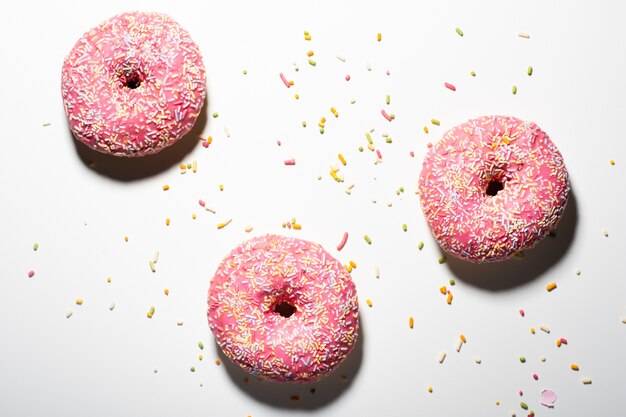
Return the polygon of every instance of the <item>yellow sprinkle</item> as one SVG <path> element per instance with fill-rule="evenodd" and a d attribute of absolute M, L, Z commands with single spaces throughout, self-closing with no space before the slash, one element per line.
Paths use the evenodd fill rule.
<path fill-rule="evenodd" d="M 349 263 L 352 268 L 356 268 L 357 266 L 355 262 L 351 260 Z"/>
<path fill-rule="evenodd" d="M 383 34 L 379 33 L 377 35 L 377 40 L 379 43 L 382 39 L 382 35 Z"/>
<path fill-rule="evenodd" d="M 342 154 L 338 154 L 338 158 L 343 165 L 346 166 L 347 164 L 346 160 L 345 159 Z"/>
<path fill-rule="evenodd" d="M 129 239 L 128 236 L 125 236 L 124 238 L 125 242 L 128 242 Z"/>
<path fill-rule="evenodd" d="M 81 298 L 77 298 L 75 301 L 76 304 L 78 305 L 82 305 L 83 303 L 83 299 Z"/>
<path fill-rule="evenodd" d="M 330 110 L 333 115 L 337 118 L 338 117 L 338 113 L 336 109 L 333 107 L 331 107 Z"/>
<path fill-rule="evenodd" d="M 428 392 L 431 393 L 433 392 L 433 387 L 431 386 L 428 387 Z"/>
<path fill-rule="evenodd" d="M 440 121 L 437 119 L 431 119 L 431 122 L 433 125 L 440 126 Z"/>
<path fill-rule="evenodd" d="M 164 289 L 164 293 L 166 296 L 169 295 L 169 289 L 165 288 L 167 289 Z"/>
<path fill-rule="evenodd" d="M 194 213 L 192 213 L 192 219 L 196 220 L 194 219 L 196 219 L 196 214 Z"/>
<path fill-rule="evenodd" d="M 531 334 L 535 334 L 535 330 L 534 327 L 531 327 L 530 330 Z"/>
<path fill-rule="evenodd" d="M 217 226 L 218 229 L 222 229 L 228 225 L 232 222 L 232 219 L 228 219 L 228 220 L 222 223 L 219 223 Z"/>
<path fill-rule="evenodd" d="M 224 190 L 224 187 L 221 183 L 219 186 L 219 190 L 222 191 Z"/>
<path fill-rule="evenodd" d="M 168 227 L 170 224 L 170 218 L 166 218 L 165 222 Z"/>
<path fill-rule="evenodd" d="M 192 163 L 192 169 L 193 173 L 196 173 L 197 171 L 197 162 L 195 159 Z"/>
<path fill-rule="evenodd" d="M 111 281 L 111 277 L 107 277 L 107 283 L 110 283 Z"/>
<path fill-rule="evenodd" d="M 303 227 L 299 224 L 295 223 L 293 223 L 292 226 L 293 229 L 297 230 L 301 230 L 302 228 Z"/>
<path fill-rule="evenodd" d="M 610 162 L 610 165 L 615 165 L 615 161 L 613 160 L 608 161 Z"/>
<path fill-rule="evenodd" d="M 546 290 L 549 292 L 550 292 L 556 288 L 557 288 L 557 284 L 554 282 L 551 283 L 546 286 Z"/>
<path fill-rule="evenodd" d="M 307 56 L 310 57 L 314 55 L 314 52 L 311 50 L 307 52 Z"/>
<path fill-rule="evenodd" d="M 344 266 L 346 270 L 350 273 L 351 273 L 353 268 L 349 265 L 346 265 Z"/>
<path fill-rule="evenodd" d="M 294 95 L 295 99 L 299 99 L 299 94 L 296 94 Z"/>
<path fill-rule="evenodd" d="M 423 129 L 426 134 L 430 133 L 429 132 L 429 130 L 427 126 L 423 126 L 425 127 Z"/>
<path fill-rule="evenodd" d="M 572 363 L 570 366 L 571 369 L 575 371 L 579 371 L 579 365 L 575 363 Z"/>
<path fill-rule="evenodd" d="M 414 319 L 413 317 L 409 317 L 409 326 L 412 330 L 414 327 Z"/>
<path fill-rule="evenodd" d="M 510 141 L 508 137 L 504 136 L 502 136 L 502 142 L 503 142 L 507 145 L 511 144 L 510 143 Z"/>
<path fill-rule="evenodd" d="M 369 298 L 365 300 L 367 301 L 366 302 L 369 307 L 372 307 L 373 306 L 372 302 Z"/>
<path fill-rule="evenodd" d="M 211 144 L 213 139 L 212 136 L 208 136 L 207 140 L 206 141 L 209 145 Z"/>
<path fill-rule="evenodd" d="M 201 362 L 203 359 L 203 355 L 201 354 L 199 354 L 198 358 Z"/>

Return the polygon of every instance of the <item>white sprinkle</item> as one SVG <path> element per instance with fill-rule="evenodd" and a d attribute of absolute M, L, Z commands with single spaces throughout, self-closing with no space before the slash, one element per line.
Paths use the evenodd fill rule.
<path fill-rule="evenodd" d="M 346 58 L 340 55 L 336 55 L 336 58 L 343 62 L 346 62 Z"/>
<path fill-rule="evenodd" d="M 356 102 L 356 99 L 352 98 L 354 99 L 351 99 L 350 103 L 353 104 L 357 103 Z"/>
<path fill-rule="evenodd" d="M 602 231 L 604 236 L 607 237 L 609 236 L 609 233 L 607 229 L 603 229 L 603 231 Z"/>
<path fill-rule="evenodd" d="M 540 359 L 541 362 L 546 362 L 547 358 L 545 356 L 541 356 Z"/>
<path fill-rule="evenodd" d="M 226 137 L 228 137 L 229 139 L 230 135 L 230 130 L 228 126 L 226 126 L 225 125 L 224 130 Z"/>
<path fill-rule="evenodd" d="M 294 69 L 296 72 L 299 71 L 299 67 L 297 63 L 297 62 L 294 61 L 293 63 Z"/>
<path fill-rule="evenodd" d="M 153 258 L 153 262 L 156 264 L 157 263 L 159 258 L 160 252 L 157 250 L 155 253 L 154 257 Z"/>
<path fill-rule="evenodd" d="M 249 225 L 247 226 L 246 226 L 244 230 L 245 230 L 246 233 L 250 233 L 253 229 L 253 226 Z"/>
<path fill-rule="evenodd" d="M 158 368 L 154 368 L 153 371 L 155 374 L 158 373 Z"/>
<path fill-rule="evenodd" d="M 116 303 L 115 305 L 115 302 L 112 302 L 109 307 L 109 310 L 112 311 L 115 307 Z"/>
<path fill-rule="evenodd" d="M 182 320 L 178 320 L 177 323 L 178 326 L 182 326 L 183 325 L 183 321 Z"/>
<path fill-rule="evenodd" d="M 73 314 L 73 312 L 70 310 L 71 311 L 67 311 L 66 315 L 67 316 L 65 317 L 69 319 Z"/>
<path fill-rule="evenodd" d="M 375 276 L 377 279 L 380 278 L 380 270 L 378 266 L 375 266 L 374 268 L 374 272 Z"/>
<path fill-rule="evenodd" d="M 576 275 L 581 275 L 581 269 L 576 269 L 576 272 L 575 270 Z"/>
<path fill-rule="evenodd" d="M 445 352 L 441 352 L 438 357 L 438 359 L 439 363 L 443 363 L 446 357 L 446 353 Z"/>
<path fill-rule="evenodd" d="M 460 352 L 461 348 L 463 344 L 463 341 L 459 338 L 457 341 L 456 346 L 456 348 L 455 346 L 457 352 Z"/>
<path fill-rule="evenodd" d="M 522 38 L 526 38 L 526 39 L 530 38 L 530 35 L 526 33 L 518 33 L 518 36 Z"/>
<path fill-rule="evenodd" d="M 549 334 L 551 331 L 549 327 L 548 329 L 548 327 L 544 325 L 540 325 L 540 329 L 545 332 Z"/>
<path fill-rule="evenodd" d="M 210 207 L 206 207 L 205 205 L 205 210 L 210 212 L 214 214 L 216 214 L 216 210 Z"/>
<path fill-rule="evenodd" d="M 475 357 L 474 359 L 475 363 L 480 364 L 482 362 L 480 357 Z"/>
<path fill-rule="evenodd" d="M 46 127 L 51 125 L 51 122 L 48 121 L 41 124 L 43 125 L 41 126 Z"/>
<path fill-rule="evenodd" d="M 150 260 L 149 263 L 150 268 L 153 273 L 157 272 L 156 271 L 155 264 L 154 260 Z"/>
<path fill-rule="evenodd" d="M 337 162 L 333 163 L 329 166 L 332 172 L 333 171 L 339 171 L 340 169 L 340 168 Z"/>
<path fill-rule="evenodd" d="M 371 71 L 372 69 L 371 65 L 368 61 L 366 64 L 366 67 L 367 71 Z"/>
<path fill-rule="evenodd" d="M 586 385 L 591 384 L 592 382 L 591 378 L 587 377 L 581 379 L 581 382 Z"/>
<path fill-rule="evenodd" d="M 621 320 L 622 323 L 625 324 L 626 324 L 626 317 L 622 317 Z"/>

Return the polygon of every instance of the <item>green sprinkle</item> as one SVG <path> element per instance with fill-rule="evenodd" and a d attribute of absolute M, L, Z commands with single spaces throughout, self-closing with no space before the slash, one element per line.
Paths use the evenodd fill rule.
<path fill-rule="evenodd" d="M 533 409 L 529 410 L 529 414 L 530 416 L 534 416 L 535 414 L 533 410 L 531 410 Z"/>
<path fill-rule="evenodd" d="M 204 345 L 202 341 L 199 341 L 198 344 L 198 346 L 201 350 L 204 349 Z"/>
<path fill-rule="evenodd" d="M 307 125 L 306 121 L 302 121 L 302 127 L 304 127 L 304 129 Z"/>
<path fill-rule="evenodd" d="M 196 368 L 195 370 L 195 367 L 192 366 L 190 369 L 191 372 L 195 372 Z"/>
<path fill-rule="evenodd" d="M 387 137 L 385 141 L 387 141 L 385 142 L 389 144 L 392 143 L 392 138 L 388 137 L 388 139 Z"/>
<path fill-rule="evenodd" d="M 408 231 L 407 230 L 407 224 L 403 224 L 402 227 L 404 232 Z"/>
<path fill-rule="evenodd" d="M 363 152 L 363 150 L 364 150 L 362 146 L 359 146 L 358 150 L 360 151 L 358 152 Z"/>
<path fill-rule="evenodd" d="M 365 234 L 364 239 L 370 246 L 372 242 L 370 237 L 367 234 L 366 236 Z"/>
<path fill-rule="evenodd" d="M 247 70 L 243 69 L 245 70 L 242 71 L 243 75 L 247 75 Z"/>
<path fill-rule="evenodd" d="M 454 279 L 450 279 L 449 282 L 450 285 L 453 286 L 455 285 L 455 281 Z"/>
<path fill-rule="evenodd" d="M 406 189 L 402 186 L 400 187 L 399 188 L 400 192 L 402 192 L 402 194 L 405 190 Z"/>
<path fill-rule="evenodd" d="M 216 118 L 220 115 L 216 112 L 214 112 L 212 116 L 214 117 L 212 118 Z"/>
<path fill-rule="evenodd" d="M 38 243 L 34 243 L 33 248 L 34 251 L 37 251 L 39 246 Z"/>
<path fill-rule="evenodd" d="M 470 74 L 473 78 L 474 77 L 476 76 L 476 72 L 475 71 L 471 71 Z"/>
<path fill-rule="evenodd" d="M 312 59 L 309 59 L 308 62 L 311 66 L 316 66 L 316 62 Z"/>
<path fill-rule="evenodd" d="M 446 257 L 447 256 L 443 255 L 439 258 L 438 259 L 438 263 L 441 264 L 445 263 L 446 259 Z"/>
<path fill-rule="evenodd" d="M 395 118 L 395 113 L 394 115 L 393 113 L 389 115 L 392 120 L 396 119 Z"/>
<path fill-rule="evenodd" d="M 324 128 L 320 128 L 319 130 L 320 134 L 324 134 Z"/>
<path fill-rule="evenodd" d="M 457 27 L 456 30 L 457 34 L 462 37 L 463 35 L 463 33 L 461 29 Z"/>
<path fill-rule="evenodd" d="M 421 250 L 423 249 L 424 245 L 424 244 L 421 240 L 418 244 L 418 250 L 422 251 Z"/>
<path fill-rule="evenodd" d="M 525 410 L 528 410 L 528 405 L 526 403 L 522 402 L 520 402 L 520 407 Z"/>
<path fill-rule="evenodd" d="M 188 168 L 186 169 L 191 169 L 192 168 L 192 164 L 191 163 L 187 163 L 186 167 Z"/>
<path fill-rule="evenodd" d="M 523 356 L 522 355 L 519 359 L 521 363 L 525 363 L 526 362 L 526 358 Z"/>
<path fill-rule="evenodd" d="M 514 94 L 514 96 L 517 92 L 517 88 L 514 84 L 512 87 L 512 94 Z"/>
<path fill-rule="evenodd" d="M 365 132 L 367 133 L 365 135 L 367 140 L 369 144 L 373 144 L 373 141 L 369 132 Z"/>
<path fill-rule="evenodd" d="M 434 125 L 440 126 L 440 121 L 436 119 L 431 119 L 431 123 Z"/>
<path fill-rule="evenodd" d="M 532 66 L 529 66 L 527 70 L 528 77 L 529 76 L 531 76 L 533 72 L 533 70 Z"/>
<path fill-rule="evenodd" d="M 390 103 L 390 95 L 386 95 L 386 104 L 389 105 Z"/>

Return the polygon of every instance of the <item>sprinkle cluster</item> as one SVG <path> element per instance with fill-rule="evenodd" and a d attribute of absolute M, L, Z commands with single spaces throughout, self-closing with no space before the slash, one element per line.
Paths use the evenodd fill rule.
<path fill-rule="evenodd" d="M 191 39 L 188 33 L 169 17 L 163 14 L 134 12 L 116 16 L 91 29 L 80 38 L 65 60 L 62 71 L 62 93 L 65 110 L 71 130 L 76 138 L 94 150 L 120 156 L 141 156 L 155 153 L 175 142 L 191 130 L 202 108 L 206 93 L 205 71 L 199 48 Z"/>
<path fill-rule="evenodd" d="M 220 347 L 229 358 L 252 374 L 274 381 L 307 382 L 318 380 L 335 370 L 352 349 L 358 337 L 358 302 L 355 286 L 345 268 L 318 244 L 298 239 L 272 235 L 266 235 L 246 241 L 233 250 L 221 263 L 211 282 L 208 297 L 208 321 Z M 288 317 L 281 315 L 278 309 L 286 304 L 292 307 L 292 314 Z"/>
<path fill-rule="evenodd" d="M 503 260 L 522 250 L 530 248 L 556 227 L 566 206 L 570 188 L 567 171 L 561 154 L 546 134 L 536 124 L 505 116 L 483 116 L 460 125 L 446 132 L 442 139 L 431 148 L 425 158 L 419 181 L 420 200 L 423 212 L 435 237 L 445 251 L 473 262 L 487 262 Z"/>

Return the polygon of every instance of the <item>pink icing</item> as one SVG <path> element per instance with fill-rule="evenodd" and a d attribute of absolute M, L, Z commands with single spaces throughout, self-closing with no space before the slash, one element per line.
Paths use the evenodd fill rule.
<path fill-rule="evenodd" d="M 206 93 L 205 71 L 200 51 L 187 32 L 165 14 L 133 12 L 116 16 L 91 29 L 80 38 L 65 60 L 62 71 L 62 94 L 66 113 L 71 130 L 76 138 L 91 148 L 101 152 L 122 156 L 141 156 L 155 153 L 177 141 L 192 128 L 202 108 Z"/>
<path fill-rule="evenodd" d="M 420 198 L 422 209 L 434 236 L 444 250 L 456 256 L 474 262 L 487 262 L 503 260 L 522 250 L 532 247 L 557 225 L 565 208 L 570 188 L 567 171 L 561 154 L 546 134 L 536 124 L 505 116 L 485 116 L 465 122 L 446 132 L 441 140 L 429 149 L 424 161 L 419 181 Z"/>
<path fill-rule="evenodd" d="M 208 321 L 220 347 L 229 358 L 249 372 L 269 380 L 284 382 L 308 382 L 317 380 L 331 373 L 351 351 L 358 336 L 358 301 L 355 287 L 347 270 L 319 245 L 303 240 L 273 235 L 267 235 L 246 241 L 233 250 L 221 263 L 211 282 L 208 297 Z M 293 315 L 284 317 L 286 305 L 296 309 L 287 308 Z"/>

